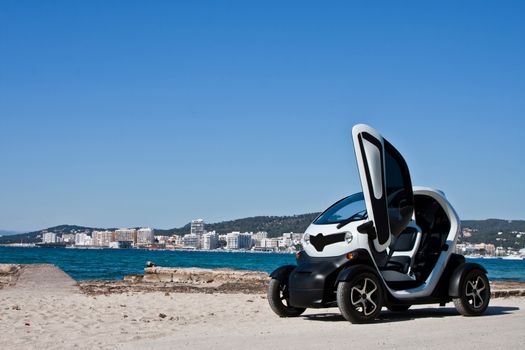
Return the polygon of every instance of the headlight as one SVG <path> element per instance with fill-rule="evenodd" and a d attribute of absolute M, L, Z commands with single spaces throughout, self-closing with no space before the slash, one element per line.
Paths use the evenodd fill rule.
<path fill-rule="evenodd" d="M 350 232 L 345 232 L 345 239 L 346 243 L 351 243 L 351 242 L 353 239 L 353 234 Z"/>
<path fill-rule="evenodd" d="M 304 242 L 307 244 L 311 243 L 310 242 L 310 235 L 307 233 L 305 233 L 303 237 Z"/>

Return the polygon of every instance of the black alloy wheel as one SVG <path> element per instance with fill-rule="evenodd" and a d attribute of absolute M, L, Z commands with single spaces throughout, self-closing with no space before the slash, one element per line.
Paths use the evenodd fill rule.
<path fill-rule="evenodd" d="M 490 285 L 487 277 L 485 273 L 478 269 L 474 269 L 466 274 L 460 283 L 460 288 L 459 297 L 453 299 L 456 308 L 459 313 L 465 316 L 478 316 L 483 314 L 487 309 L 490 299 Z"/>
<path fill-rule="evenodd" d="M 375 274 L 369 272 L 365 272 L 357 275 L 348 281 L 339 283 L 337 290 L 337 302 L 342 315 L 347 320 L 353 323 L 365 323 L 370 322 L 376 319 L 380 312 L 383 304 L 383 289 L 380 280 Z"/>

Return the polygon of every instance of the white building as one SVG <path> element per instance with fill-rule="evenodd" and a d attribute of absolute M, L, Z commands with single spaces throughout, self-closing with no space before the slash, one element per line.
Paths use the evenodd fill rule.
<path fill-rule="evenodd" d="M 112 242 L 113 240 L 114 232 L 112 231 L 93 231 L 92 234 L 92 244 L 95 246 L 105 247 L 109 247 L 111 241 Z"/>
<path fill-rule="evenodd" d="M 45 232 L 47 233 L 43 233 L 42 238 L 42 242 L 45 243 L 57 243 L 57 237 L 56 233 L 52 232 Z"/>
<path fill-rule="evenodd" d="M 229 249 L 239 249 L 239 242 L 238 237 L 240 234 L 240 232 L 234 231 L 235 232 L 231 232 L 226 235 L 226 248 Z"/>
<path fill-rule="evenodd" d="M 92 237 L 85 233 L 76 233 L 75 236 L 75 245 L 82 246 L 88 246 L 92 245 Z"/>
<path fill-rule="evenodd" d="M 192 234 L 196 235 L 200 238 L 205 233 L 204 226 L 204 220 L 202 219 L 194 219 L 196 220 L 192 220 L 190 234 Z"/>
<path fill-rule="evenodd" d="M 256 247 L 261 247 L 261 244 L 263 240 L 267 238 L 268 233 L 264 231 L 260 231 L 252 235 L 252 239 L 253 243 Z"/>
<path fill-rule="evenodd" d="M 183 236 L 182 240 L 183 244 L 185 247 L 189 247 L 198 248 L 199 246 L 199 237 L 195 234 L 191 234 L 191 233 Z"/>
<path fill-rule="evenodd" d="M 241 233 L 239 236 L 239 249 L 250 249 L 252 246 L 252 233 Z"/>
<path fill-rule="evenodd" d="M 455 246 L 455 253 L 458 254 L 465 254 L 466 250 L 466 245 L 462 243 L 457 243 Z"/>
<path fill-rule="evenodd" d="M 263 239 L 260 246 L 268 249 L 276 249 L 279 247 L 279 243 L 280 239 L 278 238 L 265 238 L 267 239 Z"/>
<path fill-rule="evenodd" d="M 167 236 L 161 235 L 157 235 L 153 237 L 158 241 L 159 244 L 164 244 L 168 243 L 169 237 Z"/>
<path fill-rule="evenodd" d="M 62 237 L 62 241 L 65 243 L 75 243 L 75 234 L 63 234 Z"/>
<path fill-rule="evenodd" d="M 252 244 L 252 235 L 249 233 L 232 232 L 227 234 L 226 241 L 227 243 L 226 248 L 229 249 L 247 249 L 251 248 Z"/>
<path fill-rule="evenodd" d="M 137 232 L 136 229 L 120 228 L 122 229 L 117 229 L 115 232 L 115 241 L 122 241 L 122 242 L 126 241 L 130 241 L 134 243 L 136 243 Z"/>
<path fill-rule="evenodd" d="M 255 234 L 255 238 L 258 240 L 266 239 L 268 235 L 269 234 L 265 231 L 260 231 Z"/>
<path fill-rule="evenodd" d="M 289 247 L 292 245 L 293 241 L 292 242 L 293 234 L 294 233 L 283 233 L 282 236 L 282 246 L 285 247 Z"/>
<path fill-rule="evenodd" d="M 177 235 L 173 235 L 172 237 L 171 235 L 171 240 L 172 244 L 177 245 L 183 245 L 182 236 Z"/>
<path fill-rule="evenodd" d="M 137 231 L 137 237 L 136 241 L 137 245 L 149 245 L 153 243 L 154 243 L 155 239 L 154 234 L 154 230 L 150 228 L 142 228 L 138 230 Z"/>
<path fill-rule="evenodd" d="M 202 238 L 202 249 L 210 250 L 215 249 L 218 247 L 218 236 L 215 231 L 211 231 L 204 234 Z"/>
<path fill-rule="evenodd" d="M 303 233 L 293 233 L 292 237 L 293 243 L 294 244 L 300 244 L 301 242 L 302 236 L 303 238 Z"/>

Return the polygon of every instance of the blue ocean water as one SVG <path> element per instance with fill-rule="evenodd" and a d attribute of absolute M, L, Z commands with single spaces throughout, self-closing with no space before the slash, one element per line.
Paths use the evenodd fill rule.
<path fill-rule="evenodd" d="M 159 251 L 136 249 L 80 249 L 0 247 L 0 263 L 17 263 L 24 264 L 49 263 L 58 266 L 76 280 L 107 279 L 122 279 L 125 275 L 136 274 L 143 274 L 146 261 L 152 261 L 159 266 L 172 267 L 230 268 L 235 269 L 253 270 L 269 272 L 282 265 L 289 264 L 295 264 L 295 256 L 291 254 L 263 253 L 191 251 Z"/>
<path fill-rule="evenodd" d="M 270 272 L 281 265 L 290 264 L 295 264 L 295 256 L 291 254 L 261 253 L 226 252 L 188 251 L 153 251 L 132 249 L 104 250 L 96 250 L 53 248 L 34 248 L 0 247 L 0 263 L 18 263 L 22 264 L 49 263 L 58 266 L 76 280 L 107 279 L 122 279 L 125 275 L 136 274 L 142 274 L 146 261 L 154 261 L 158 266 L 177 267 L 228 268 Z M 481 264 L 487 269 L 490 280 L 508 280 L 525 281 L 525 260 L 479 259 L 469 259 L 467 260 Z"/>

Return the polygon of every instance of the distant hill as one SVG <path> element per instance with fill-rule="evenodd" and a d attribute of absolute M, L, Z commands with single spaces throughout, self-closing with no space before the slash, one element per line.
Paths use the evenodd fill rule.
<path fill-rule="evenodd" d="M 266 231 L 270 237 L 280 236 L 283 232 L 304 232 L 307 227 L 319 213 L 306 214 L 289 216 L 259 216 L 227 221 L 216 223 L 206 224 L 206 230 L 210 231 L 215 230 L 217 233 L 222 234 L 234 231 L 249 232 Z M 60 234 L 65 234 L 81 232 L 86 232 L 90 233 L 95 230 L 107 230 L 104 228 L 95 228 L 72 225 L 61 225 L 41 230 L 9 236 L 0 237 L 0 244 L 13 243 L 36 243 L 41 241 L 42 234 L 46 232 L 54 232 Z M 174 234 L 183 235 L 190 232 L 190 223 L 182 227 L 165 230 L 159 229 L 154 230 L 156 235 L 164 235 L 169 236 Z M 107 228 L 109 230 L 113 230 L 116 228 Z"/>
<path fill-rule="evenodd" d="M 520 232 L 525 233 L 525 220 L 512 220 L 489 219 L 485 220 L 466 220 L 462 221 L 462 226 L 463 230 L 470 229 L 473 231 L 471 237 L 462 236 L 459 241 L 474 243 L 491 243 L 497 246 L 510 247 L 520 249 L 525 247 L 525 234 L 520 234 Z"/>
<path fill-rule="evenodd" d="M 95 230 L 106 230 L 103 228 L 95 228 L 73 225 L 69 225 L 65 224 L 40 230 L 25 233 L 21 233 L 13 235 L 0 237 L 0 244 L 13 243 L 36 243 L 41 241 L 42 234 L 46 232 L 53 232 L 59 234 L 72 234 L 80 232 L 86 232 L 90 233 Z M 113 231 L 113 228 L 109 229 Z"/>
<path fill-rule="evenodd" d="M 244 218 L 235 220 L 225 221 L 217 223 L 206 224 L 206 230 L 211 231 L 215 230 L 218 234 L 223 234 L 234 231 L 247 232 L 267 231 L 269 237 L 274 237 L 279 236 L 283 233 L 288 232 L 304 232 L 310 223 L 320 214 L 318 213 L 305 214 L 289 216 L 260 216 Z M 156 234 L 169 235 L 177 234 L 182 235 L 190 232 L 190 225 L 189 223 L 183 227 L 169 230 L 156 230 Z"/>
<path fill-rule="evenodd" d="M 310 223 L 314 220 L 318 213 L 305 214 L 289 216 L 259 216 L 206 224 L 206 231 L 214 230 L 220 234 L 227 233 L 233 231 L 248 232 L 267 231 L 269 237 L 275 237 L 287 232 L 304 232 Z M 462 222 L 463 229 L 471 229 L 471 237 L 461 236 L 458 242 L 483 243 L 492 243 L 497 246 L 510 247 L 520 249 L 525 246 L 525 234 L 518 234 L 525 231 L 525 220 L 510 220 L 489 219 L 485 220 L 466 220 Z M 72 225 L 61 225 L 42 230 L 26 233 L 0 237 L 0 243 L 35 243 L 41 241 L 41 237 L 44 232 L 53 232 L 61 234 L 81 232 L 86 232 L 90 233 L 94 230 L 114 230 L 114 228 L 95 228 Z M 190 232 L 190 223 L 182 227 L 166 230 L 156 229 L 156 235 L 182 235 Z"/>
<path fill-rule="evenodd" d="M 0 236 L 4 236 L 13 235 L 20 233 L 18 230 L 18 232 L 16 231 L 4 230 L 0 230 Z"/>

